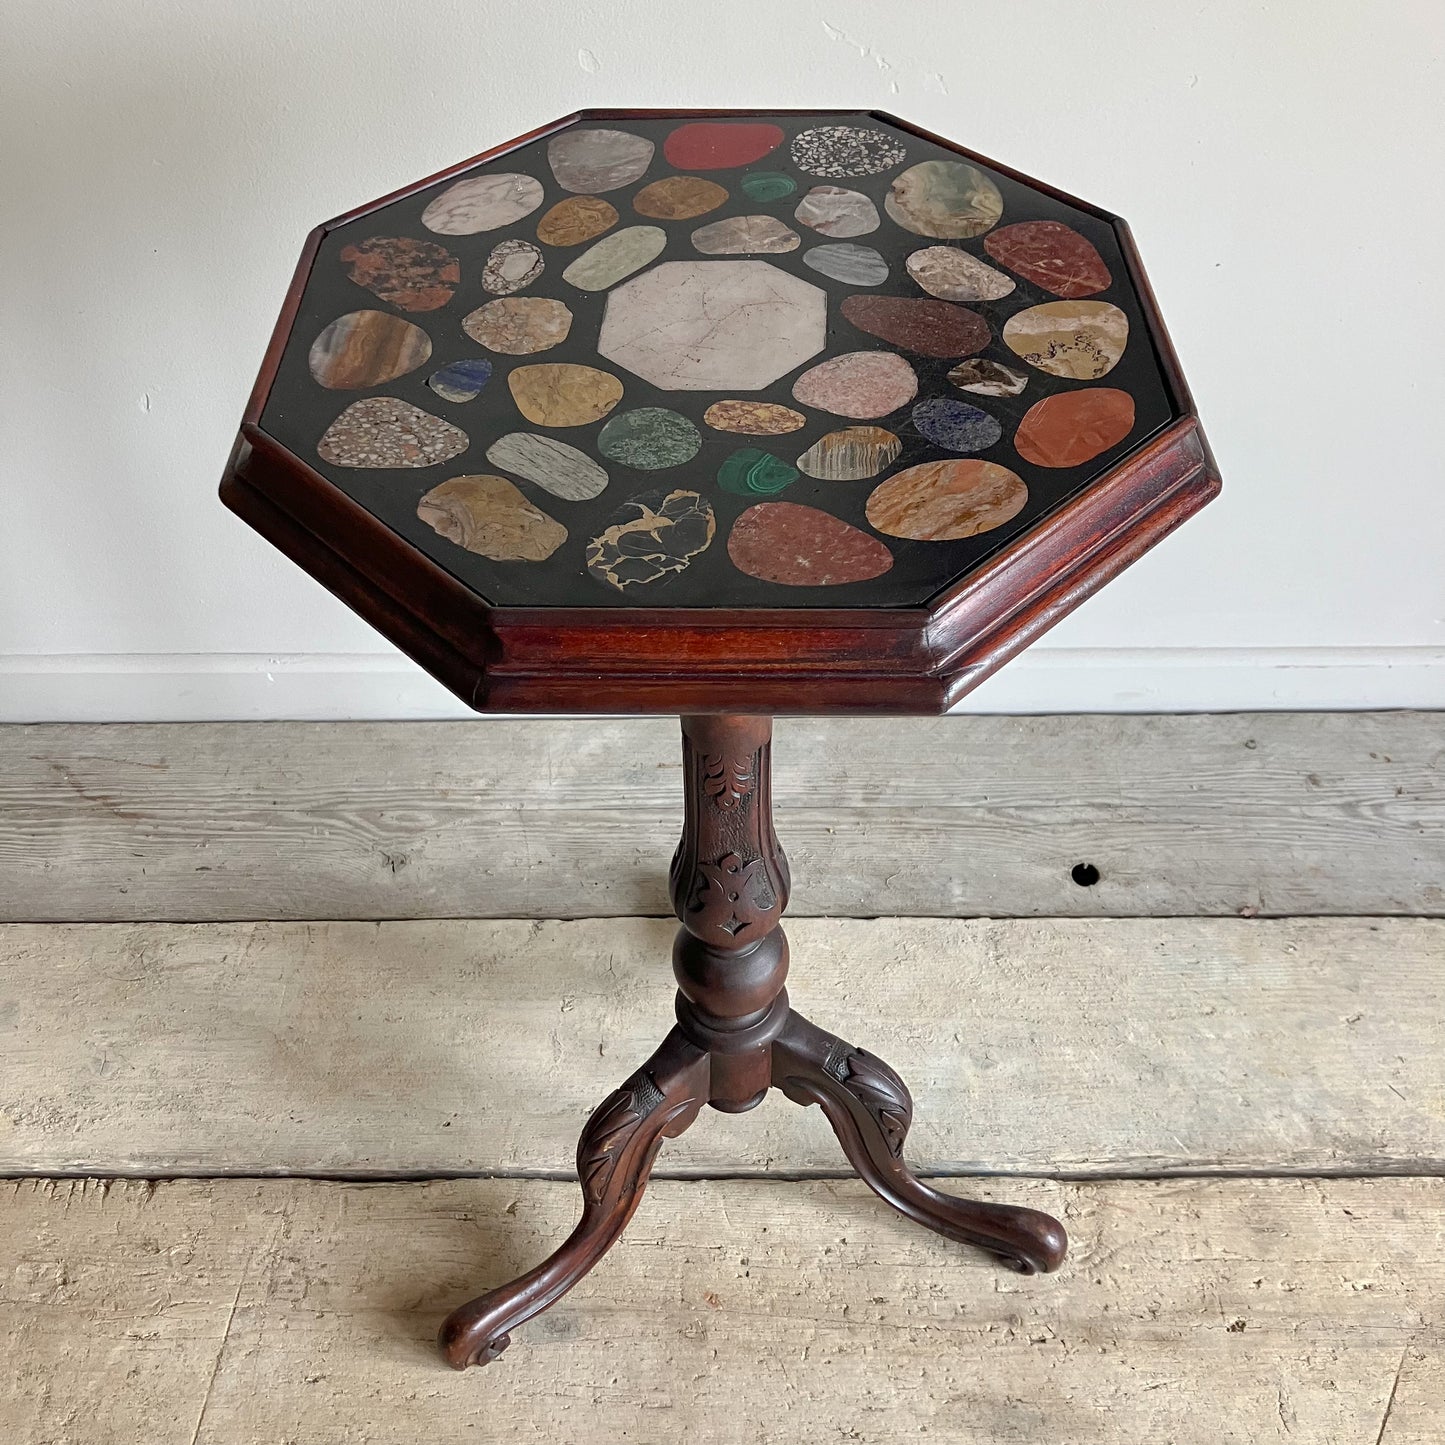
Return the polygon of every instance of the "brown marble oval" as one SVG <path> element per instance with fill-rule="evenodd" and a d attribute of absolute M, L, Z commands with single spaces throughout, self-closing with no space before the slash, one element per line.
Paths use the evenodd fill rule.
<path fill-rule="evenodd" d="M 1031 366 L 1059 377 L 1077 380 L 1099 380 L 1119 362 L 1128 344 L 1129 326 L 1127 314 L 1110 303 L 1091 300 L 1062 300 L 1041 304 L 1013 314 L 1005 323 L 1001 334 L 1005 344 Z"/>
<path fill-rule="evenodd" d="M 807 418 L 802 414 L 781 404 L 729 399 L 713 403 L 705 411 L 703 421 L 711 428 L 728 433 L 757 436 L 786 434 L 806 426 Z"/>
<path fill-rule="evenodd" d="M 734 523 L 727 544 L 728 555 L 740 571 L 761 581 L 788 586 L 826 586 L 867 581 L 890 570 L 894 558 L 885 544 L 829 513 L 813 507 L 787 502 L 764 502 L 745 510 Z"/>
<path fill-rule="evenodd" d="M 323 387 L 336 390 L 362 389 L 383 384 L 422 366 L 431 356 L 432 344 L 425 330 L 397 316 L 373 310 L 358 310 L 337 318 L 324 328 L 310 347 L 308 362 L 312 377 Z"/>
<path fill-rule="evenodd" d="M 537 227 L 537 238 L 544 244 L 561 247 L 570 247 L 582 244 L 605 233 L 619 220 L 619 213 L 607 200 L 592 196 L 575 196 L 557 203 L 542 216 Z"/>
<path fill-rule="evenodd" d="M 1091 242 L 1070 227 L 1060 222 L 1040 220 L 1011 224 L 989 234 L 983 241 L 984 248 L 993 259 L 1056 296 L 1073 299 L 1090 296 L 1106 289 L 1113 282 L 1109 269 Z"/>
<path fill-rule="evenodd" d="M 968 309 L 938 300 L 862 295 L 852 295 L 841 306 L 842 315 L 858 329 L 903 349 L 931 357 L 963 357 L 979 352 L 990 343 L 990 329 L 983 317 Z"/>
<path fill-rule="evenodd" d="M 871 494 L 864 510 L 871 525 L 886 535 L 921 541 L 942 541 L 962 539 L 992 530 L 1015 517 L 1027 502 L 1027 489 L 1021 478 L 1005 467 L 979 460 L 934 461 L 907 468 L 884 481 Z"/>
<path fill-rule="evenodd" d="M 874 477 L 896 461 L 902 450 L 901 440 L 893 433 L 883 428 L 865 425 L 849 427 L 827 433 L 797 458 L 796 464 L 800 471 L 816 479 L 834 481 L 855 481 Z"/>
<path fill-rule="evenodd" d="M 702 177 L 690 176 L 667 176 L 644 186 L 634 197 L 633 206 L 637 213 L 650 218 L 671 221 L 691 219 L 708 213 L 728 201 L 728 192 L 724 187 Z"/>
<path fill-rule="evenodd" d="M 508 385 L 519 412 L 535 425 L 551 427 L 581 426 L 600 420 L 611 412 L 623 395 L 622 383 L 610 373 L 580 364 L 544 363 L 515 368 L 508 376 Z"/>
<path fill-rule="evenodd" d="M 456 257 L 439 244 L 406 237 L 373 236 L 344 247 L 338 257 L 347 268 L 350 279 L 401 310 L 415 312 L 435 310 L 448 304 L 460 279 L 460 264 Z"/>
<path fill-rule="evenodd" d="M 1128 393 L 1115 388 L 1093 387 L 1050 396 L 1033 405 L 1025 414 L 1015 435 L 1014 446 L 1021 457 L 1035 465 L 1051 468 L 1065 468 L 1083 465 L 1126 438 L 1135 424 L 1135 402 Z"/>

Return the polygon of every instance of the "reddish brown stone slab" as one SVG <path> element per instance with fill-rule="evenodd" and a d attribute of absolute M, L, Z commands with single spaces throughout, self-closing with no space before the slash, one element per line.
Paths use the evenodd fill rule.
<path fill-rule="evenodd" d="M 841 308 L 843 316 L 858 329 L 903 349 L 931 357 L 964 357 L 978 352 L 988 345 L 990 338 L 989 324 L 975 312 L 943 301 L 882 296 L 854 295 L 844 301 Z"/>
<path fill-rule="evenodd" d="M 1126 438 L 1135 423 L 1135 403 L 1131 395 L 1117 388 L 1093 387 L 1050 396 L 1032 406 L 1022 419 L 1014 439 L 1015 450 L 1027 461 L 1050 469 L 1080 466 Z"/>
<path fill-rule="evenodd" d="M 345 246 L 338 258 L 348 267 L 349 279 L 402 310 L 416 312 L 435 310 L 448 304 L 461 277 L 460 265 L 456 257 L 439 244 L 406 237 L 374 237 Z"/>
<path fill-rule="evenodd" d="M 663 148 L 667 161 L 681 170 L 712 170 L 739 167 L 758 161 L 781 145 L 784 138 L 782 130 L 776 125 L 750 122 L 691 122 L 680 126 L 669 134 Z"/>
<path fill-rule="evenodd" d="M 1087 297 L 1107 289 L 1112 283 L 1111 273 L 1092 243 L 1071 227 L 1056 221 L 1028 221 L 1003 227 L 987 236 L 982 244 L 989 255 L 1003 265 L 1056 296 L 1071 299 Z"/>
<path fill-rule="evenodd" d="M 1027 502 L 1028 491 L 1022 479 L 1006 467 L 980 460 L 953 460 L 924 463 L 898 472 L 878 486 L 870 495 L 865 510 L 869 523 L 879 531 L 895 537 L 923 541 L 948 541 L 974 536 L 1002 525 L 1018 514 Z"/>
<path fill-rule="evenodd" d="M 816 508 L 787 502 L 768 502 L 755 505 L 742 513 L 734 524 L 726 546 L 731 560 L 743 573 L 762 581 L 791 586 L 826 586 L 870 580 L 887 572 L 894 563 L 888 546 L 829 513 Z"/>
<path fill-rule="evenodd" d="M 695 176 L 668 176 L 653 182 L 639 190 L 633 200 L 634 211 L 649 218 L 671 221 L 691 219 L 710 212 L 727 201 L 728 193 L 725 188 L 704 178 Z"/>

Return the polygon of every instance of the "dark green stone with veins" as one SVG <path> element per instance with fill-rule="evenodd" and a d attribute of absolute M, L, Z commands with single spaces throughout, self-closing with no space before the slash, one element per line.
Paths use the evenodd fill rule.
<path fill-rule="evenodd" d="M 649 407 L 627 411 L 614 416 L 605 424 L 598 436 L 597 449 L 607 459 L 639 470 L 652 471 L 682 465 L 692 460 L 701 447 L 701 435 L 691 421 L 677 412 L 664 408 Z"/>

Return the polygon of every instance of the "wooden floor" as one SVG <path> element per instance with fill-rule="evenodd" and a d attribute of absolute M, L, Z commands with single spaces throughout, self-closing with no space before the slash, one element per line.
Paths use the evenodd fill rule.
<path fill-rule="evenodd" d="M 852 1179 L 820 1115 L 776 1097 L 748 1116 L 706 1113 L 664 1156 L 623 1243 L 557 1308 L 520 1330 L 498 1364 L 459 1377 L 439 1364 L 430 1339 L 448 1307 L 536 1262 L 570 1229 L 579 1201 L 570 1155 L 586 1112 L 648 1053 L 670 1021 L 669 940 L 657 879 L 676 820 L 672 729 L 658 723 L 0 728 L 0 935 L 0 1445 L 498 1442 L 1005 1442 L 1009 1445 L 1441 1445 L 1445 1418 L 1445 717 L 1384 715 L 952 720 L 932 724 L 779 723 L 779 759 L 810 753 L 832 793 L 805 793 L 798 770 L 779 791 L 803 906 L 790 926 L 795 1004 L 897 1066 L 917 1099 L 909 1159 L 943 1188 L 1058 1212 L 1074 1244 L 1059 1274 L 1025 1279 L 898 1219 Z M 591 844 L 624 775 L 646 802 L 635 849 L 608 865 Z M 546 916 L 548 889 L 560 868 L 585 883 L 589 917 Z M 1087 890 L 1068 877 L 1080 860 L 1104 876 Z"/>

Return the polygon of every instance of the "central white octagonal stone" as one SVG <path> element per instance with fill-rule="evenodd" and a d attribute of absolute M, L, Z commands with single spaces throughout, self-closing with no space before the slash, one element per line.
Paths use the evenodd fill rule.
<path fill-rule="evenodd" d="M 826 335 L 826 295 L 821 289 L 764 261 L 755 260 L 669 261 L 615 288 L 607 299 L 597 347 L 599 354 L 663 390 L 761 390 L 824 349 Z"/>

